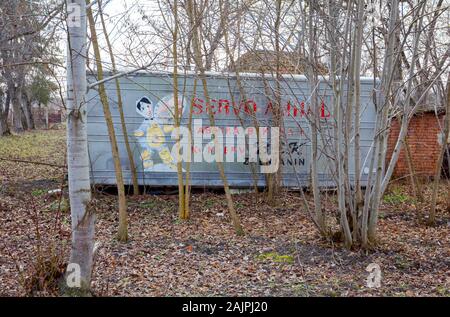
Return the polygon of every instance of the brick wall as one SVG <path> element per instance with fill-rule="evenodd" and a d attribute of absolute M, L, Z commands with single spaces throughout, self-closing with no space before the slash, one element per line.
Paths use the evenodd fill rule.
<path fill-rule="evenodd" d="M 407 139 L 410 148 L 413 166 L 415 173 L 419 176 L 429 177 L 434 175 L 438 158 L 440 147 L 438 141 L 438 137 L 441 132 L 435 113 L 429 113 L 419 114 L 413 117 L 408 128 Z M 392 122 L 388 141 L 387 164 L 389 163 L 399 133 L 400 127 L 398 120 L 394 119 Z M 394 171 L 394 177 L 399 177 L 409 175 L 408 164 L 406 158 L 405 149 L 401 149 L 400 156 Z M 443 123 L 443 116 L 440 116 L 441 124 Z"/>

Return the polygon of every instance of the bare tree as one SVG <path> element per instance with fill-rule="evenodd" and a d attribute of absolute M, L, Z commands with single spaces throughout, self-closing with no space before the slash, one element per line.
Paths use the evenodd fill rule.
<path fill-rule="evenodd" d="M 174 24 L 172 32 L 173 42 L 172 55 L 173 53 L 173 74 L 174 112 L 174 116 L 175 128 L 177 132 L 178 138 L 180 135 L 180 127 L 181 115 L 183 110 L 180 106 L 179 98 L 178 75 L 178 51 L 177 47 L 178 35 L 178 1 L 174 0 L 173 7 L 173 14 Z M 187 219 L 189 215 L 186 209 L 186 201 L 185 194 L 186 196 L 185 187 L 183 181 L 183 173 L 182 162 L 178 156 L 177 159 L 177 169 L 179 197 L 179 211 L 178 209 L 180 219 Z M 177 154 L 180 155 L 180 142 L 177 142 L 178 149 L 177 150 Z"/>
<path fill-rule="evenodd" d="M 120 154 L 118 148 L 117 140 L 110 108 L 104 82 L 99 85 L 99 94 L 103 108 L 105 120 L 107 125 L 113 159 L 114 163 L 118 194 L 119 216 L 119 226 L 117 236 L 118 240 L 122 242 L 128 241 L 127 203 L 126 200 L 122 168 L 120 158 Z M 99 45 L 98 43 L 94 17 L 90 6 L 87 12 L 88 19 L 89 21 L 91 41 L 94 52 L 98 80 L 102 81 L 104 78 L 102 62 Z M 87 5 L 89 5 L 90 1 L 86 0 Z"/>
<path fill-rule="evenodd" d="M 128 134 L 124 113 L 123 108 L 123 103 L 120 82 L 119 78 L 115 78 L 116 91 L 117 97 L 117 104 L 120 117 L 122 131 L 128 158 L 130 166 L 130 171 L 133 185 L 134 195 L 139 195 L 139 186 L 137 176 L 137 171 L 136 166 L 130 144 Z M 103 32 L 107 46 L 111 62 L 112 70 L 113 75 L 118 73 L 114 54 L 111 43 L 106 26 L 105 21 L 103 14 L 101 0 L 99 3 L 99 14 L 101 21 Z"/>
<path fill-rule="evenodd" d="M 80 15 L 76 16 L 73 11 L 66 12 L 69 18 L 68 23 L 67 92 L 67 156 L 69 193 L 72 227 L 72 244 L 68 270 L 76 271 L 76 267 L 78 266 L 81 279 L 80 290 L 84 293 L 89 290 L 93 265 L 93 255 L 95 227 L 95 210 L 89 207 L 91 196 L 87 135 L 86 112 L 86 92 L 87 88 L 86 71 L 87 41 L 86 4 L 85 0 L 67 0 L 67 8 L 73 10 L 75 4 L 79 9 Z M 70 21 L 72 17 L 76 21 Z"/>
<path fill-rule="evenodd" d="M 319 154 L 318 149 L 318 133 L 320 116 L 319 112 L 317 87 L 318 83 L 318 75 L 314 66 L 317 65 L 317 45 L 318 39 L 317 35 L 316 12 L 313 8 L 314 4 L 314 1 L 309 1 L 308 31 L 309 49 L 309 56 L 308 75 L 310 92 L 312 115 L 312 119 L 310 120 L 311 142 L 311 184 L 314 200 L 315 221 L 323 234 L 327 235 L 326 222 L 322 210 L 318 179 L 318 158 Z"/>
<path fill-rule="evenodd" d="M 198 10 L 197 4 L 191 0 L 187 0 L 187 12 L 190 24 L 193 31 L 193 46 L 195 63 L 198 70 L 200 79 L 202 83 L 204 96 L 207 104 L 210 104 L 210 97 L 209 97 L 207 81 L 205 71 L 206 71 L 202 60 L 201 45 L 201 41 L 199 29 L 202 20 L 202 16 Z M 236 212 L 227 179 L 222 162 L 216 160 L 216 162 L 224 188 L 230 216 L 234 226 L 236 234 L 243 235 L 244 233 L 238 214 Z M 210 126 L 215 127 L 215 121 L 213 112 L 209 111 Z M 221 148 L 218 143 L 218 138 L 214 135 L 214 141 L 216 152 Z"/>

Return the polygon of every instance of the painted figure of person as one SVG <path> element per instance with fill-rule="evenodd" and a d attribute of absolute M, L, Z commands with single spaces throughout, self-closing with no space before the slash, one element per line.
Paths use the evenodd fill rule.
<path fill-rule="evenodd" d="M 173 122 L 172 104 L 170 104 L 171 98 L 164 98 L 155 105 L 151 101 L 149 98 L 144 96 L 136 102 L 136 112 L 145 118 L 138 129 L 134 133 L 141 147 L 141 158 L 143 162 L 144 171 L 177 171 L 176 164 L 166 143 L 166 134 L 170 134 L 174 128 L 174 124 L 164 124 L 164 122 Z M 162 164 L 155 164 L 154 159 L 158 157 L 162 160 Z"/>

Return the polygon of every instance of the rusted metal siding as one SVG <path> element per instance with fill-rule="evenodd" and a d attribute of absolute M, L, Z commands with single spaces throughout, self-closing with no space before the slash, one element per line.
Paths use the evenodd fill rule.
<path fill-rule="evenodd" d="M 288 144 L 282 148 L 284 164 L 280 164 L 283 174 L 283 182 L 285 186 L 294 187 L 309 185 L 310 157 L 310 131 L 307 119 L 309 96 L 309 86 L 306 77 L 298 75 L 285 75 L 282 84 L 282 102 L 284 123 Z M 257 107 L 256 116 L 260 126 L 270 126 L 272 121 L 270 102 L 265 93 L 275 88 L 275 81 L 269 78 L 263 79 L 259 75 L 245 74 L 241 75 L 246 97 L 246 101 L 241 103 L 235 77 L 221 74 L 208 74 L 208 89 L 211 100 L 211 108 L 215 113 L 216 127 L 238 127 L 242 125 L 234 110 L 238 109 L 245 127 L 254 126 L 253 117 L 245 107 Z M 142 146 L 134 135 L 143 123 L 144 118 L 136 112 L 136 102 L 146 95 L 154 103 L 173 93 L 172 76 L 168 73 L 152 73 L 146 72 L 120 78 L 126 124 L 135 161 L 138 168 L 138 180 L 141 185 L 166 186 L 177 185 L 177 172 L 164 170 L 144 172 L 142 156 Z M 91 89 L 88 94 L 88 137 L 91 166 L 91 181 L 96 184 L 115 184 L 114 168 L 107 130 L 97 90 Z M 366 180 L 369 162 L 368 152 L 371 145 L 375 122 L 375 111 L 372 99 L 373 83 L 371 79 L 361 78 L 361 149 L 362 181 Z M 320 137 L 320 148 L 330 148 L 332 142 L 334 121 L 332 113 L 332 91 L 329 84 L 324 79 L 317 88 L 322 105 L 320 110 L 321 124 L 324 129 Z M 117 100 L 114 80 L 105 84 L 111 108 L 126 183 L 131 185 L 131 176 L 117 106 Z M 192 162 L 190 183 L 194 186 L 205 187 L 223 186 L 215 163 Z M 251 187 L 254 179 L 249 165 L 241 162 L 224 162 L 225 169 L 230 185 L 234 187 Z M 198 82 L 193 111 L 193 119 L 203 119 L 203 128 L 210 126 L 201 81 Z M 332 163 L 323 152 L 319 159 L 319 178 L 321 186 L 333 186 Z M 193 94 L 195 75 L 186 75 L 179 78 L 179 89 L 185 100 L 185 108 L 189 108 Z M 189 111 L 183 111 L 181 126 L 187 126 Z M 259 173 L 257 177 L 259 186 L 265 185 L 265 176 Z M 167 133 L 164 137 L 170 150 L 174 142 Z M 169 124 L 171 116 L 158 119 Z M 88 80 L 95 83 L 95 78 L 91 75 Z M 212 141 L 206 138 L 202 144 Z M 155 163 L 161 165 L 156 156 Z"/>

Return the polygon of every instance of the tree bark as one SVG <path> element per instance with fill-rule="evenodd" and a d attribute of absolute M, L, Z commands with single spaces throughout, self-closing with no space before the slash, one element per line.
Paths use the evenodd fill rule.
<path fill-rule="evenodd" d="M 192 0 L 187 0 L 187 12 L 193 32 L 193 45 L 195 62 L 200 74 L 200 78 L 202 82 L 205 100 L 206 100 L 206 104 L 211 104 L 209 95 L 204 66 L 203 65 L 201 50 L 201 45 L 198 32 L 198 23 L 196 23 L 196 18 L 198 18 L 195 5 Z M 234 205 L 222 162 L 216 161 L 223 184 L 230 216 L 234 226 L 235 231 L 237 235 L 243 235 L 244 233 L 239 217 L 234 208 Z M 215 126 L 215 121 L 213 112 L 209 110 L 209 118 L 211 127 Z M 214 137 L 215 148 L 219 149 L 217 138 Z"/>
<path fill-rule="evenodd" d="M 371 203 L 370 213 L 368 221 L 368 231 L 367 238 L 369 242 L 375 242 L 378 219 L 378 210 L 382 194 L 382 182 L 384 169 L 385 149 L 385 141 L 387 137 L 387 133 L 386 130 L 388 122 L 388 96 L 391 87 L 393 74 L 395 47 L 396 43 L 394 34 L 397 27 L 397 23 L 399 0 L 391 0 L 390 5 L 391 10 L 389 20 L 389 37 L 385 54 L 383 69 L 382 81 L 380 89 L 380 100 L 378 104 L 377 125 L 377 129 L 375 133 L 376 137 L 376 165 L 375 182 L 373 192 L 373 196 L 370 201 Z"/>
<path fill-rule="evenodd" d="M 411 66 L 409 70 L 409 73 L 405 99 L 403 109 L 403 113 L 399 135 L 381 185 L 380 197 L 383 195 L 392 176 L 394 169 L 399 157 L 406 136 L 411 114 L 413 110 L 410 104 L 412 94 L 414 89 L 413 85 L 413 81 L 415 74 L 416 61 L 418 60 L 419 56 L 418 50 L 420 42 L 420 38 L 422 30 L 423 14 L 424 3 L 421 3 L 416 10 L 414 16 L 417 24 L 416 25 L 414 36 L 414 44 L 413 48 Z M 397 71 L 394 71 L 393 75 L 396 76 Z M 398 15 L 398 7 L 396 11 Z M 401 49 L 397 47 L 397 51 Z"/>
<path fill-rule="evenodd" d="M 10 83 L 12 84 L 8 85 L 10 90 L 11 101 L 13 116 L 13 124 L 14 130 L 16 133 L 20 133 L 24 131 L 24 127 L 22 119 L 21 99 L 19 95 L 19 91 L 18 87 L 16 87 L 15 83 Z"/>
<path fill-rule="evenodd" d="M 242 100 L 244 101 L 247 100 L 246 94 L 244 88 L 242 84 L 240 73 L 240 69 L 237 67 L 236 62 L 230 48 L 229 41 L 228 30 L 230 26 L 228 22 L 229 13 L 229 9 L 230 3 L 227 1 L 219 0 L 219 7 L 221 20 L 223 20 L 224 30 L 223 34 L 224 40 L 224 46 L 225 52 L 230 61 L 231 69 L 234 73 L 236 77 L 236 82 L 239 92 L 239 98 L 238 102 Z M 252 173 L 253 183 L 253 187 L 256 197 L 258 193 L 258 183 L 257 164 L 254 162 L 248 162 Z M 253 108 L 249 107 L 252 117 L 254 126 L 256 129 L 256 135 L 259 140 L 259 124 L 256 116 L 253 112 Z M 238 118 L 242 127 L 245 128 L 245 123 L 242 117 L 240 112 L 237 113 Z M 235 102 L 235 99 L 231 88 L 229 84 L 229 91 L 232 101 Z M 246 137 L 245 142 L 246 149 L 248 146 L 248 141 Z M 239 29 L 238 32 L 239 35 Z"/>
<path fill-rule="evenodd" d="M 49 111 L 48 106 L 47 104 L 44 108 L 45 114 L 45 128 L 48 129 L 49 129 Z"/>
<path fill-rule="evenodd" d="M 10 94 L 7 90 L 4 105 L 1 97 L 0 100 L 0 136 L 10 135 L 10 131 L 8 119 L 10 106 Z"/>
<path fill-rule="evenodd" d="M 360 180 L 361 168 L 360 134 L 360 118 L 361 100 L 360 96 L 361 92 L 361 85 L 360 81 L 361 69 L 361 54 L 363 43 L 364 12 L 364 0 L 358 0 L 358 4 L 356 24 L 356 30 L 354 42 L 354 60 L 353 58 L 354 65 L 353 74 L 350 75 L 354 78 L 355 93 L 353 100 L 353 108 L 355 109 L 354 118 L 354 132 L 355 136 L 354 151 L 354 163 L 355 167 L 354 174 L 354 183 L 355 191 L 354 206 L 355 210 L 354 215 L 356 223 L 360 223 L 361 211 L 363 204 L 363 198 Z M 360 238 L 356 227 L 352 229 L 357 233 L 353 236 L 359 238 Z"/>
<path fill-rule="evenodd" d="M 315 219 L 323 235 L 327 234 L 325 218 L 322 210 L 320 193 L 318 181 L 318 170 L 317 166 L 318 154 L 318 144 L 319 114 L 319 110 L 317 106 L 317 99 L 318 97 L 316 88 L 318 81 L 317 71 L 314 66 L 317 65 L 316 46 L 317 41 L 316 30 L 316 26 L 313 21 L 315 14 L 312 1 L 310 1 L 309 26 L 309 46 L 310 50 L 309 55 L 308 76 L 310 89 L 309 91 L 311 100 L 312 118 L 309 118 L 311 134 L 311 184 L 314 202 Z"/>
<path fill-rule="evenodd" d="M 123 102 L 122 98 L 120 82 L 119 78 L 115 79 L 116 88 L 116 92 L 118 100 L 117 104 L 120 117 L 122 130 L 126 149 L 129 162 L 130 166 L 130 171 L 132 179 L 133 187 L 133 191 L 134 195 L 139 195 L 139 186 L 138 182 L 136 165 L 134 159 L 129 140 L 123 109 Z M 117 70 L 114 53 L 113 52 L 112 47 L 107 30 L 103 15 L 102 7 L 102 3 L 99 1 L 99 13 L 102 25 L 104 35 L 111 61 L 113 74 L 117 74 Z"/>
<path fill-rule="evenodd" d="M 69 23 L 68 28 L 67 87 L 67 155 L 69 192 L 72 227 L 72 245 L 69 263 L 79 265 L 81 282 L 79 290 L 83 293 L 89 291 L 93 264 L 93 253 L 95 229 L 95 210 L 88 207 L 91 198 L 86 119 L 86 59 L 86 5 L 85 0 L 67 0 L 67 4 L 77 4 L 80 8 L 79 26 Z"/>
<path fill-rule="evenodd" d="M 178 1 L 174 0 L 173 6 L 174 28 L 172 31 L 173 41 L 172 51 L 174 67 L 173 65 L 173 82 L 174 104 L 175 108 L 174 111 L 174 115 L 175 129 L 177 132 L 178 137 L 180 137 L 180 124 L 181 118 L 179 106 L 178 93 L 178 55 L 177 51 L 178 31 Z M 179 204 L 178 207 L 179 219 L 187 219 L 186 208 L 185 191 L 183 181 L 183 171 L 181 158 L 177 157 L 176 159 L 177 163 L 177 167 L 178 189 L 179 190 L 178 195 Z M 179 157 L 180 151 L 180 143 L 178 139 L 177 146 L 177 154 Z"/>
<path fill-rule="evenodd" d="M 22 100 L 21 98 L 22 102 L 21 103 L 25 118 L 27 127 L 29 129 L 35 129 L 34 119 L 33 117 L 31 100 L 29 99 L 27 94 L 26 93 L 22 91 Z"/>
<path fill-rule="evenodd" d="M 185 215 L 188 219 L 190 216 L 190 169 L 191 165 L 189 161 L 186 164 L 185 188 L 185 197 L 184 195 L 185 201 L 184 200 L 185 209 Z M 188 125 L 188 129 L 191 133 L 189 135 L 189 144 L 193 144 L 192 133 L 193 108 L 195 96 L 197 91 L 197 78 L 195 78 L 194 81 L 193 90 L 193 94 L 190 103 Z"/>
<path fill-rule="evenodd" d="M 117 239 L 122 242 L 128 241 L 127 207 L 124 185 L 122 167 L 121 168 L 120 156 L 117 143 L 117 139 L 115 131 L 112 117 L 104 83 L 99 85 L 99 93 L 107 126 L 115 169 L 115 174 L 117 183 L 119 210 L 119 226 L 117 235 Z M 90 7 L 87 11 L 88 21 L 89 19 L 90 33 L 92 46 L 94 51 L 97 70 L 97 76 L 99 81 L 102 81 L 104 77 L 100 51 L 98 43 L 94 17 Z M 86 0 L 86 4 L 89 5 L 90 1 Z"/>

